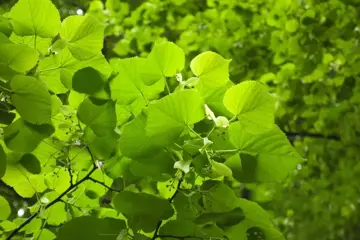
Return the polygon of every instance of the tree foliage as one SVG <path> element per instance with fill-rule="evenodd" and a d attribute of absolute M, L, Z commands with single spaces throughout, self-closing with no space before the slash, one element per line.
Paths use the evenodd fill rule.
<path fill-rule="evenodd" d="M 359 214 L 358 187 L 354 180 L 359 173 L 359 124 L 358 49 L 359 15 L 356 1 L 290 1 L 286 0 L 256 1 L 209 0 L 205 1 L 180 0 L 118 1 L 59 1 L 41 0 L 41 6 L 34 0 L 20 0 L 14 6 L 4 4 L 0 19 L 0 123 L 2 136 L 0 140 L 0 176 L 4 186 L 0 196 L 0 238 L 9 239 L 166 239 L 285 239 L 280 232 L 288 239 L 357 239 Z M 26 215 L 16 214 L 19 207 L 11 204 L 14 198 Z M 78 16 L 70 16 L 80 10 Z"/>
<path fill-rule="evenodd" d="M 41 6 L 33 0 L 19 0 L 5 17 L 9 19 L 12 32 L 1 33 L 3 50 L 8 52 L 1 64 L 1 84 L 2 104 L 10 107 L 4 111 L 14 117 L 10 120 L 2 122 L 3 127 L 1 168 L 3 182 L 14 189 L 20 197 L 35 200 L 26 210 L 28 218 L 13 218 L 10 213 L 7 198 L 2 198 L 2 234 L 8 239 L 20 237 L 33 237 L 41 239 L 105 239 L 212 239 L 236 239 L 258 234 L 264 239 L 278 239 L 283 237 L 269 221 L 265 223 L 263 217 L 268 218 L 266 212 L 260 217 L 248 215 L 255 211 L 263 211 L 260 206 L 240 198 L 231 183 L 246 176 L 250 182 L 280 181 L 303 160 L 274 123 L 274 97 L 269 94 L 263 85 L 254 81 L 246 81 L 236 85 L 230 81 L 228 69 L 230 61 L 213 52 L 205 52 L 192 59 L 190 66 L 197 81 L 189 87 L 188 80 L 181 79 L 185 63 L 185 52 L 173 43 L 166 41 L 156 43 L 147 58 L 112 59 L 111 66 L 102 54 L 104 25 L 92 15 L 66 17 L 60 22 L 59 12 L 50 0 L 42 0 Z M 47 42 L 48 51 L 39 51 L 38 39 L 55 38 Z M 13 35 L 19 38 L 33 38 L 28 44 L 12 42 Z M 216 99 L 221 109 L 212 109 L 209 97 Z M 208 94 L 206 87 L 215 92 L 222 90 L 223 94 Z M 176 77 L 179 81 L 176 85 L 168 83 Z M 121 186 L 113 188 L 114 182 L 122 182 Z M 12 53 L 19 48 L 20 55 Z M 219 117 L 225 123 L 219 125 Z M 237 159 L 229 164 L 229 158 Z"/>

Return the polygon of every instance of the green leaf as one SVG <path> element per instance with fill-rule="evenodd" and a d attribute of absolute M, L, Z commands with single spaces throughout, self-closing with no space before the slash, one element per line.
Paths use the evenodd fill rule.
<path fill-rule="evenodd" d="M 205 118 L 205 110 L 203 101 L 200 96 L 196 90 L 183 90 L 185 91 L 176 92 L 170 95 L 165 97 L 151 105 L 148 110 L 148 116 L 146 130 L 148 136 L 161 135 L 169 137 L 169 132 L 174 133 L 174 136 L 179 136 L 186 126 L 197 123 Z"/>
<path fill-rule="evenodd" d="M 36 239 L 39 240 L 52 240 L 56 238 L 56 235 L 52 232 L 49 230 L 45 228 L 43 229 L 41 230 L 43 231 L 40 231 L 34 234 L 34 237 L 38 238 Z"/>
<path fill-rule="evenodd" d="M 168 200 L 159 198 L 149 194 L 143 193 L 136 193 L 128 191 L 122 191 L 114 198 L 113 202 L 116 209 L 118 211 L 125 215 L 131 221 L 131 225 L 134 225 L 146 232 L 150 232 L 156 228 L 156 225 L 159 220 L 163 220 L 171 217 L 175 213 L 169 201 Z"/>
<path fill-rule="evenodd" d="M 91 67 L 87 67 L 77 71 L 74 75 L 72 79 L 72 88 L 76 91 L 80 93 L 89 94 L 87 95 L 92 95 L 101 90 L 103 87 L 105 83 L 102 76 L 101 75 L 97 70 Z"/>
<path fill-rule="evenodd" d="M 38 53 L 33 49 L 26 45 L 22 44 L 4 43 L 6 44 L 0 44 L 0 72 L 5 71 L 5 67 L 8 67 L 13 70 L 19 72 L 24 73 L 28 71 L 33 68 L 37 64 L 38 58 Z"/>
<path fill-rule="evenodd" d="M 146 131 L 145 130 L 147 117 L 143 112 L 134 119 L 128 123 L 123 126 L 122 133 L 119 142 L 119 146 L 122 153 L 126 156 L 132 158 L 137 158 L 149 156 L 153 155 L 157 153 L 165 146 L 170 143 L 165 143 L 163 138 L 155 136 L 150 137 L 146 135 Z M 172 134 L 171 132 L 168 134 Z"/>
<path fill-rule="evenodd" d="M 101 159 L 109 159 L 116 150 L 117 150 L 118 146 L 119 135 L 117 133 L 113 132 L 108 135 L 101 137 L 95 135 L 91 129 L 87 129 L 85 132 L 85 138 L 88 146 L 91 152 L 96 158 Z"/>
<path fill-rule="evenodd" d="M 36 125 L 28 123 L 21 119 L 18 119 L 4 129 L 4 140 L 8 148 L 14 151 L 19 152 L 30 152 L 34 150 L 41 141 L 41 140 L 46 138 L 52 135 L 55 131 L 53 126 L 48 124 Z"/>
<path fill-rule="evenodd" d="M 14 31 L 17 35 L 22 36 L 36 35 L 42 37 L 47 38 L 51 38 L 56 36 L 60 27 L 60 16 L 58 11 L 53 3 L 49 0 L 19 0 L 14 6 L 11 10 L 10 15 L 11 22 Z"/>
<path fill-rule="evenodd" d="M 143 58 L 134 57 L 136 58 L 122 59 L 117 59 L 116 63 L 113 63 L 114 67 L 114 70 L 118 72 L 118 75 L 111 81 L 110 86 L 112 99 L 117 100 L 117 104 L 129 104 L 133 102 L 139 98 L 142 98 L 146 101 L 154 99 L 159 93 L 163 91 L 164 87 L 164 82 L 159 81 L 159 82 L 151 86 L 146 86 L 143 82 L 143 72 L 149 62 Z"/>
<path fill-rule="evenodd" d="M 229 80 L 229 70 L 228 70 L 231 60 L 224 59 L 223 57 L 218 54 L 213 52 L 208 51 L 202 53 L 198 55 L 191 61 L 190 66 L 192 71 L 200 80 L 205 86 L 212 87 L 219 87 L 225 85 Z"/>
<path fill-rule="evenodd" d="M 237 197 L 235 194 L 234 190 L 224 183 L 219 181 L 211 180 L 204 182 L 201 188 L 205 193 L 203 194 L 202 199 L 206 212 L 229 212 L 233 210 L 238 207 L 237 202 Z"/>
<path fill-rule="evenodd" d="M 172 220 L 167 222 L 160 228 L 159 233 L 160 235 L 175 236 L 179 239 L 183 238 L 190 239 L 197 239 L 197 237 L 202 239 L 203 234 L 202 233 L 199 227 L 195 225 L 192 221 L 186 220 Z M 167 240 L 171 240 L 174 238 L 168 237 L 164 237 L 166 238 L 160 238 L 163 239 Z M 194 238 L 188 237 L 190 236 L 194 236 Z"/>
<path fill-rule="evenodd" d="M 0 145 L 0 180 L 3 177 L 6 171 L 7 160 L 7 156 L 1 144 Z"/>
<path fill-rule="evenodd" d="M 1 15 L 0 16 L 0 33 L 2 33 L 6 36 L 10 36 L 11 32 L 12 32 L 12 28 L 8 19 L 5 17 Z"/>
<path fill-rule="evenodd" d="M 46 219 L 46 223 L 50 225 L 57 226 L 58 226 L 66 222 L 68 218 L 68 217 L 67 213 L 65 209 L 66 207 L 64 202 L 58 202 L 46 210 L 44 214 L 44 219 Z"/>
<path fill-rule="evenodd" d="M 292 19 L 286 22 L 286 27 L 285 25 L 286 31 L 287 31 L 291 33 L 293 33 L 297 31 L 299 24 L 297 20 L 296 19 Z"/>
<path fill-rule="evenodd" d="M 283 240 L 281 233 L 276 230 L 273 226 L 269 216 L 266 211 L 261 208 L 258 204 L 247 200 L 239 198 L 237 201 L 238 206 L 244 211 L 245 215 L 245 220 L 236 225 L 230 227 L 226 229 L 226 233 L 227 237 L 231 240 L 244 239 L 249 239 L 248 236 L 256 235 L 254 233 L 255 227 L 259 234 L 257 234 L 258 236 L 263 235 L 264 239 L 269 240 L 267 239 L 274 240 Z M 257 238 L 249 238 L 252 239 L 259 239 Z"/>
<path fill-rule="evenodd" d="M 184 67 L 185 63 L 185 55 L 183 50 L 171 42 L 165 41 L 166 42 L 156 43 L 152 50 L 147 58 L 149 60 L 149 64 L 165 77 L 170 77 L 174 76 L 178 73 L 181 72 Z M 154 78 L 144 78 L 145 84 L 150 85 L 154 83 Z"/>
<path fill-rule="evenodd" d="M 62 104 L 61 100 L 55 95 L 51 95 L 51 113 L 52 117 L 56 116 L 61 110 Z"/>
<path fill-rule="evenodd" d="M 32 48 L 37 50 L 38 51 L 43 55 L 44 55 L 48 54 L 50 45 L 51 45 L 52 41 L 52 39 L 50 38 L 42 38 L 38 36 L 26 36 L 22 37 L 17 35 L 14 33 L 12 33 L 9 39 L 13 42 L 19 44 L 23 44 L 27 45 Z"/>
<path fill-rule="evenodd" d="M 104 25 L 93 16 L 91 15 L 84 16 L 70 16 L 65 19 L 62 23 L 60 31 L 60 37 L 67 41 L 68 47 L 73 56 L 77 59 L 82 60 L 86 60 L 91 58 L 101 53 L 101 49 L 103 48 L 104 28 Z"/>
<path fill-rule="evenodd" d="M 88 170 L 89 168 L 92 164 L 93 163 L 92 158 L 90 154 L 87 150 L 82 147 L 73 146 L 70 150 L 69 152 L 69 156 L 68 156 L 71 163 L 71 166 L 74 171 L 77 171 Z"/>
<path fill-rule="evenodd" d="M 244 129 L 246 124 L 247 131 L 257 133 L 261 133 L 270 129 L 274 127 L 275 99 L 267 92 L 266 87 L 259 83 L 254 81 L 246 81 L 239 84 L 228 89 L 224 96 L 224 104 L 227 109 L 234 115 L 238 117 L 240 124 L 244 124 Z"/>
<path fill-rule="evenodd" d="M 6 172 L 2 179 L 3 182 L 13 188 L 21 197 L 26 198 L 31 198 L 36 192 L 40 193 L 48 189 L 44 183 L 44 176 L 40 174 L 41 175 L 34 175 L 28 172 L 19 164 L 8 164 L 7 167 Z"/>
<path fill-rule="evenodd" d="M 50 94 L 47 89 L 45 84 L 39 80 L 33 77 L 18 75 L 13 78 L 10 84 L 13 92 L 11 96 L 12 102 L 16 108 L 16 109 L 22 118 L 27 121 L 34 124 L 43 124 L 51 122 L 51 98 Z"/>
<path fill-rule="evenodd" d="M 125 221 L 117 219 L 108 218 L 100 219 L 95 217 L 89 216 L 82 216 L 73 219 L 61 226 L 58 233 L 57 238 L 59 240 L 76 240 L 80 239 L 95 240 L 114 240 L 118 236 L 122 229 L 126 229 L 126 225 Z"/>
<path fill-rule="evenodd" d="M 271 130 L 262 134 L 255 134 L 248 132 L 246 128 L 244 129 L 243 125 L 237 122 L 230 125 L 229 134 L 230 142 L 242 152 L 247 154 L 241 156 L 241 166 L 237 166 L 242 169 L 239 176 L 234 173 L 234 177 L 243 181 L 250 182 L 254 181 L 258 182 L 281 181 L 303 160 L 289 142 L 286 136 L 279 128 L 275 127 Z"/>
<path fill-rule="evenodd" d="M 19 162 L 27 171 L 33 174 L 40 174 L 41 170 L 41 166 L 39 161 L 36 156 L 30 153 L 25 153 L 21 158 Z"/>
<path fill-rule="evenodd" d="M 45 82 L 49 90 L 57 94 L 66 92 L 72 88 L 72 79 L 76 71 L 83 68 L 90 67 L 95 69 L 100 72 L 102 76 L 106 79 L 111 75 L 112 69 L 108 63 L 103 55 L 97 55 L 85 61 L 80 61 L 73 57 L 70 51 L 66 48 L 59 53 L 45 58 L 40 61 L 36 71 L 36 76 Z"/>
<path fill-rule="evenodd" d="M 0 196 L 0 210 L 1 208 L 0 215 L 0 221 L 5 220 L 9 219 L 8 218 L 11 214 L 11 208 L 8 202 L 4 197 Z"/>
<path fill-rule="evenodd" d="M 243 210 L 239 207 L 227 212 L 214 212 L 204 213 L 198 216 L 194 221 L 198 224 L 202 224 L 206 223 L 215 222 L 219 227 L 224 229 L 225 228 L 235 225 L 241 222 L 245 217 Z"/>
<path fill-rule="evenodd" d="M 115 102 L 109 101 L 98 100 L 90 98 L 86 98 L 80 105 L 78 110 L 77 115 L 80 121 L 85 124 L 94 131 L 95 134 L 99 136 L 105 136 L 110 134 L 114 131 L 117 122 L 115 108 Z"/>

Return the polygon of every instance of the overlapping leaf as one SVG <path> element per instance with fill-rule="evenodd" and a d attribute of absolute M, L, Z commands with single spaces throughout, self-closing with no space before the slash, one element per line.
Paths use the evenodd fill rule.
<path fill-rule="evenodd" d="M 56 36 L 59 30 L 60 26 L 60 16 L 58 11 L 53 3 L 49 0 L 19 0 L 11 10 L 10 14 L 12 27 L 15 33 L 20 36 L 26 36 L 35 35 L 46 38 L 51 38 Z"/>

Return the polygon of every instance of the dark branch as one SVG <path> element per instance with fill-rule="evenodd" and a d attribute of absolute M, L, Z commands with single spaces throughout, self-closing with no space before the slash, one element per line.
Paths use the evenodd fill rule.
<path fill-rule="evenodd" d="M 192 239 L 197 239 L 204 240 L 213 239 L 210 237 L 206 237 L 192 236 L 188 235 L 190 236 L 181 236 L 165 235 L 156 235 L 156 237 L 163 238 L 172 238 L 181 240 Z"/>
<path fill-rule="evenodd" d="M 172 203 L 176 196 L 179 192 L 180 190 L 180 186 L 183 181 L 183 176 L 181 173 L 181 177 L 180 177 L 177 185 L 176 190 L 172 196 L 168 199 L 170 203 Z M 159 233 L 158 232 L 162 224 L 162 220 L 161 220 L 157 222 L 157 225 L 153 236 L 151 240 L 155 240 L 157 238 L 161 236 L 157 234 Z M 165 236 L 164 234 L 163 236 Z"/>
<path fill-rule="evenodd" d="M 94 182 L 95 183 L 99 184 L 112 191 L 117 192 L 121 192 L 121 190 L 118 190 L 108 186 L 104 183 L 93 178 L 89 177 L 88 180 L 90 180 Z"/>
<path fill-rule="evenodd" d="M 90 178 L 90 175 L 97 169 L 96 165 L 94 165 L 90 172 L 83 178 L 78 182 L 69 186 L 65 191 L 52 201 L 44 207 L 47 209 L 58 202 L 60 202 L 62 197 L 64 196 L 74 189 L 79 185 Z M 40 209 L 37 211 L 28 218 L 20 225 L 16 228 L 7 236 L 6 240 L 9 240 L 17 234 L 23 228 L 27 225 L 35 218 L 40 214 Z"/>
<path fill-rule="evenodd" d="M 283 131 L 289 139 L 295 139 L 298 137 L 305 137 L 320 138 L 333 140 L 338 141 L 342 140 L 341 139 L 340 135 L 334 134 L 329 134 L 327 135 L 319 133 L 303 132 L 291 132 Z"/>

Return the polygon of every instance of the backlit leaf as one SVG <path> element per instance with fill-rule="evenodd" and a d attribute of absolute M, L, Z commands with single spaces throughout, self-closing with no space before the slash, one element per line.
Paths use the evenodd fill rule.
<path fill-rule="evenodd" d="M 17 110 L 24 120 L 34 124 L 44 124 L 50 122 L 51 114 L 51 98 L 50 94 L 47 89 L 45 84 L 39 80 L 33 77 L 24 76 L 18 75 L 13 78 L 11 82 L 11 87 L 13 92 L 11 96 L 12 102 L 15 106 Z"/>
<path fill-rule="evenodd" d="M 55 37 L 59 31 L 60 25 L 60 16 L 58 11 L 53 3 L 49 0 L 19 0 L 11 10 L 10 15 L 11 19 L 11 23 L 14 31 L 17 35 L 22 36 L 37 35 L 41 37 L 48 38 Z"/>

